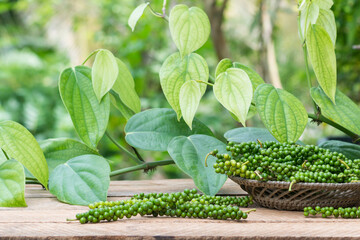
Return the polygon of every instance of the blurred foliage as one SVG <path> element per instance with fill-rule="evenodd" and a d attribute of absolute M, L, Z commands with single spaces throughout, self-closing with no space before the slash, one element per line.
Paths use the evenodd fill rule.
<path fill-rule="evenodd" d="M 0 0 L 0 119 L 12 119 L 24 125 L 39 139 L 62 137 L 78 138 L 58 93 L 57 82 L 60 71 L 67 67 L 79 64 L 96 48 L 107 48 L 126 63 L 133 75 L 136 82 L 136 89 L 140 96 L 143 109 L 163 107 L 169 107 L 161 90 L 158 73 L 162 63 L 176 48 L 171 39 L 167 24 L 163 19 L 154 17 L 148 9 L 138 23 L 133 33 L 127 25 L 128 17 L 135 7 L 144 1 L 80 0 L 75 1 L 65 0 Z M 297 33 L 297 15 L 295 1 L 282 0 L 282 4 L 276 12 L 270 12 L 274 23 L 273 36 L 280 76 L 283 86 L 302 100 L 307 107 L 311 110 L 311 101 L 306 87 L 306 79 L 301 46 Z M 355 100 L 360 103 L 360 50 L 356 50 L 351 47 L 360 43 L 360 2 L 356 0 L 335 1 L 333 8 L 337 22 L 338 34 L 336 49 L 338 65 L 338 79 L 339 87 Z M 259 1 L 234 0 L 228 1 L 223 24 L 224 33 L 232 59 L 259 70 L 261 63 L 259 21 Z M 201 102 L 196 116 L 210 127 L 218 138 L 223 139 L 223 133 L 228 130 L 240 126 L 215 99 L 209 87 L 207 92 Z M 100 152 L 110 160 L 113 169 L 130 166 L 134 163 L 121 153 L 105 136 L 99 144 Z M 174 178 L 187 177 L 174 166 L 167 166 L 145 175 L 140 172 L 125 174 L 120 179 L 138 179 L 163 177 Z M 121 144 L 125 145 L 123 129 L 127 121 L 113 108 L 108 130 Z M 218 60 L 210 38 L 205 45 L 198 51 L 208 62 L 212 76 Z M 167 13 L 177 2 L 204 8 L 206 1 L 176 0 L 168 0 Z M 140 151 L 147 161 L 168 159 L 167 153 Z M 319 129 L 311 126 L 303 137 L 313 143 L 319 135 Z M 151 5 L 155 11 L 161 12 L 163 0 L 152 0 Z M 247 125 L 251 126 L 262 126 L 256 115 Z M 321 135 L 338 133 L 321 126 Z"/>

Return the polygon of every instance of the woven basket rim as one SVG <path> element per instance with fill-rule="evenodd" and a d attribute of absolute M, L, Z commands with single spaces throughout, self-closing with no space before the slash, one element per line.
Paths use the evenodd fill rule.
<path fill-rule="evenodd" d="M 302 189 L 304 188 L 315 189 L 359 189 L 360 192 L 360 182 L 346 183 L 312 183 L 300 182 L 298 183 L 293 184 L 292 189 Z M 248 179 L 237 176 L 230 176 L 228 177 L 232 180 L 237 180 L 236 182 L 240 181 L 245 184 L 255 186 L 272 188 L 270 187 L 279 188 L 289 188 L 291 183 L 292 182 L 276 181 L 263 181 Z"/>

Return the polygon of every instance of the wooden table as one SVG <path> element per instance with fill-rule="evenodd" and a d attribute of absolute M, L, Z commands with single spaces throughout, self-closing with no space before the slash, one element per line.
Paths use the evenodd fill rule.
<path fill-rule="evenodd" d="M 37 185 L 26 185 L 26 194 L 27 208 L 0 208 L 0 238 L 11 239 L 134 239 L 166 239 L 170 238 L 185 239 L 288 239 L 292 238 L 309 239 L 317 238 L 328 239 L 360 239 L 360 219 L 336 219 L 332 218 L 326 219 L 315 217 L 305 218 L 302 212 L 281 211 L 262 208 L 258 207 L 256 212 L 250 214 L 247 220 L 237 221 L 226 221 L 220 220 L 156 217 L 136 217 L 129 219 L 124 219 L 109 223 L 87 224 L 82 225 L 77 222 L 67 222 L 65 218 L 73 218 L 76 213 L 85 211 L 87 207 L 70 205 L 61 203 L 50 194 Z M 141 192 L 174 192 L 181 191 L 185 188 L 194 188 L 194 183 L 189 179 L 172 180 L 128 181 L 117 181 L 111 182 L 109 192 L 109 200 L 120 200 Z M 238 186 L 229 179 L 219 193 L 221 195 L 246 195 Z"/>

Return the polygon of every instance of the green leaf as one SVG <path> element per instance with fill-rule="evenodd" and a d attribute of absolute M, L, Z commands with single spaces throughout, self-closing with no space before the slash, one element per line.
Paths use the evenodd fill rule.
<path fill-rule="evenodd" d="M 119 111 L 126 120 L 129 120 L 135 113 L 122 102 L 118 94 L 112 90 L 111 89 L 110 94 L 111 92 L 110 97 L 112 105 Z"/>
<path fill-rule="evenodd" d="M 184 121 L 186 122 L 190 129 L 192 129 L 192 122 L 194 118 L 202 96 L 200 88 L 198 83 L 194 81 L 188 81 L 183 84 L 183 85 L 180 90 L 180 96 L 179 94 L 180 102 L 180 106 Z"/>
<path fill-rule="evenodd" d="M 119 71 L 117 62 L 113 54 L 109 51 L 105 49 L 100 49 L 97 53 L 95 59 L 92 70 L 92 82 L 94 91 L 99 102 L 101 101 L 105 94 L 107 94 L 114 84 L 118 76 Z"/>
<path fill-rule="evenodd" d="M 231 60 L 227 58 L 223 59 L 218 63 L 218 64 L 215 71 L 215 80 L 218 76 L 219 75 L 224 72 L 229 68 L 233 67 L 233 64 Z"/>
<path fill-rule="evenodd" d="M 39 181 L 42 184 L 47 188 L 47 184 L 49 176 L 47 164 L 45 158 L 41 149 L 38 143 L 31 133 L 27 129 L 21 125 L 15 122 L 11 121 L 0 121 L 0 146 L 7 154 L 11 158 L 15 159 L 19 162 L 23 164 Z"/>
<path fill-rule="evenodd" d="M 209 70 L 206 62 L 200 55 L 193 53 L 185 56 L 182 60 L 179 53 L 174 53 L 167 58 L 163 64 L 160 70 L 160 81 L 162 89 L 167 100 L 171 106 L 177 114 L 178 121 L 182 117 L 179 98 L 181 86 L 187 81 L 194 80 L 200 80 L 208 83 L 209 74 Z M 207 85 L 198 83 L 200 87 L 202 96 L 205 93 Z"/>
<path fill-rule="evenodd" d="M 60 76 L 59 89 L 62 100 L 66 108 L 69 113 L 77 133 L 84 143 L 93 148 L 96 148 L 97 144 L 102 137 L 107 127 L 110 110 L 110 99 L 107 93 L 100 104 L 97 99 L 91 83 L 91 69 L 84 66 L 76 66 L 78 67 L 65 69 Z"/>
<path fill-rule="evenodd" d="M 317 20 L 316 24 L 323 27 L 325 29 L 332 41 L 334 46 L 335 46 L 337 34 L 337 32 L 334 14 L 333 13 L 331 10 L 320 9 L 319 16 Z"/>
<path fill-rule="evenodd" d="M 211 130 L 201 122 L 195 118 L 193 121 L 192 129 L 191 131 L 183 120 L 178 122 L 174 111 L 170 109 L 150 109 L 134 115 L 128 122 L 125 128 L 127 143 L 134 147 L 146 150 L 157 151 L 166 151 L 169 143 L 175 136 L 189 136 L 195 134 L 203 134 L 213 136 Z"/>
<path fill-rule="evenodd" d="M 240 127 L 242 128 L 238 128 L 232 129 L 226 132 L 224 136 L 227 140 L 227 141 L 238 142 L 236 143 L 247 142 L 251 142 L 249 141 L 257 142 L 258 139 L 262 142 L 269 141 L 274 141 L 278 142 L 274 137 L 266 128 L 246 127 Z M 298 139 L 297 144 L 304 145 L 304 143 L 299 140 Z"/>
<path fill-rule="evenodd" d="M 140 100 L 135 90 L 135 85 L 134 80 L 131 74 L 126 66 L 120 59 L 116 58 L 116 59 L 118 65 L 119 73 L 115 83 L 114 84 L 112 89 L 118 94 L 122 102 L 129 108 L 134 112 L 137 113 L 141 111 L 141 105 Z"/>
<path fill-rule="evenodd" d="M 315 4 L 309 3 L 306 8 L 305 10 L 301 11 L 300 16 L 300 26 L 301 36 L 305 37 L 311 24 L 315 24 L 319 16 L 319 6 Z"/>
<path fill-rule="evenodd" d="M 235 115 L 239 119 L 241 123 L 245 126 L 246 117 L 253 97 L 252 86 L 251 82 L 247 74 L 243 70 L 234 68 L 229 68 L 218 76 L 213 87 L 214 94 L 217 99 L 224 107 Z"/>
<path fill-rule="evenodd" d="M 138 21 L 143 14 L 145 9 L 146 9 L 149 4 L 149 2 L 146 2 L 141 4 L 133 10 L 133 11 L 130 16 L 128 20 L 128 24 L 132 30 L 133 32 Z"/>
<path fill-rule="evenodd" d="M 233 64 L 235 68 L 238 68 L 246 72 L 246 73 L 250 79 L 252 84 L 253 90 L 254 93 L 256 89 L 259 85 L 265 83 L 261 76 L 255 71 L 252 69 L 240 63 L 236 62 L 233 63 Z"/>
<path fill-rule="evenodd" d="M 321 114 L 327 118 L 331 120 L 345 128 L 359 135 L 360 135 L 360 127 L 359 123 L 360 115 L 360 109 L 353 101 L 340 91 L 336 89 L 335 102 L 336 100 L 336 105 L 327 97 L 322 89 L 318 88 L 311 88 L 311 97 L 321 109 Z"/>
<path fill-rule="evenodd" d="M 177 5 L 171 10 L 169 18 L 169 25 L 172 38 L 180 53 L 182 58 L 194 51 L 200 48 L 207 40 L 209 36 L 210 32 L 210 23 L 208 17 L 204 11 L 197 7 L 193 7 L 189 8 L 185 5 L 179 4 L 181 5 Z"/>
<path fill-rule="evenodd" d="M 320 7 L 321 9 L 325 9 L 327 10 L 331 8 L 333 4 L 333 0 L 313 0 L 313 4 L 314 3 Z"/>
<path fill-rule="evenodd" d="M 333 140 L 328 140 L 330 141 L 326 141 L 320 144 L 319 147 L 326 149 L 328 149 L 331 151 L 340 153 L 344 154 L 347 158 L 352 159 L 360 159 L 360 145 L 355 144 L 341 141 Z"/>
<path fill-rule="evenodd" d="M 49 139 L 39 142 L 40 146 L 44 153 L 49 169 L 49 174 L 59 165 L 65 163 L 72 158 L 82 155 L 91 154 L 98 155 L 97 151 L 90 148 L 86 145 L 78 141 L 72 139 L 64 138 L 57 138 L 55 139 Z"/>
<path fill-rule="evenodd" d="M 276 139 L 280 142 L 287 142 L 291 141 L 293 142 L 297 141 L 303 132 L 306 126 L 308 118 L 307 112 L 302 104 L 295 96 L 284 90 L 276 88 L 269 84 L 261 84 L 255 92 L 254 98 L 257 110 L 265 126 Z"/>
<path fill-rule="evenodd" d="M 25 200 L 24 194 L 25 188 L 25 178 L 24 169 L 22 165 L 15 160 L 11 159 L 4 162 L 0 165 L 0 187 L 1 191 L 0 198 L 0 207 L 27 207 Z"/>
<path fill-rule="evenodd" d="M 168 152 L 178 167 L 192 178 L 196 186 L 206 195 L 214 195 L 218 192 L 225 182 L 227 178 L 227 176 L 223 174 L 216 174 L 213 165 L 216 161 L 216 158 L 212 156 L 208 156 L 207 163 L 208 167 L 205 167 L 205 158 L 208 153 L 214 149 L 218 149 L 219 153 L 226 153 L 226 145 L 222 142 L 213 137 L 202 135 L 193 135 L 188 137 L 182 136 L 176 137 L 169 143 Z"/>
<path fill-rule="evenodd" d="M 309 54 L 317 80 L 319 84 L 329 98 L 335 103 L 336 81 L 336 60 L 334 47 L 333 43 L 331 39 L 323 27 L 314 23 L 307 33 L 307 47 Z"/>
<path fill-rule="evenodd" d="M 0 149 L 0 164 L 1 164 L 7 160 L 7 158 L 5 154 L 1 148 Z"/>
<path fill-rule="evenodd" d="M 52 173 L 49 180 L 49 188 L 51 193 L 56 196 L 58 200 L 66 203 L 80 205 L 87 205 L 94 202 L 102 201 L 106 201 L 108 188 L 110 181 L 110 168 L 108 162 L 102 157 L 94 155 L 83 155 L 71 159 L 64 164 L 57 166 Z"/>

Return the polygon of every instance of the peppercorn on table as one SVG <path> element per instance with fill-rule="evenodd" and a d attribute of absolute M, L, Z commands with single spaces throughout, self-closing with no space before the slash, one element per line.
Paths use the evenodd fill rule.
<path fill-rule="evenodd" d="M 308 239 L 320 238 L 327 239 L 360 239 L 360 219 L 342 219 L 314 217 L 304 217 L 303 212 L 282 211 L 263 208 L 255 206 L 257 210 L 251 213 L 246 220 L 222 220 L 162 217 L 145 217 L 137 216 L 129 219 L 125 218 L 117 221 L 92 224 L 83 224 L 66 221 L 67 218 L 74 218 L 77 213 L 84 212 L 89 208 L 82 206 L 75 206 L 62 203 L 38 185 L 26 185 L 26 196 L 27 208 L 0 208 L 0 238 L 11 239 L 135 239 L 166 239 L 170 238 L 185 239 L 287 239 L 295 238 Z M 195 188 L 191 179 L 183 179 L 167 180 L 123 181 L 111 181 L 107 199 L 112 201 L 125 199 L 142 192 L 146 193 L 157 192 L 169 193 L 182 191 L 186 188 Z M 238 185 L 229 179 L 220 191 L 219 195 L 243 196 L 247 193 L 242 191 Z"/>

